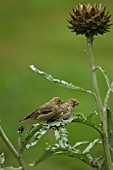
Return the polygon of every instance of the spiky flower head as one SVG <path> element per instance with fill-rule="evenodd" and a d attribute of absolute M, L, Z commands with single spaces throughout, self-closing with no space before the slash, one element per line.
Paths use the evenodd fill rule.
<path fill-rule="evenodd" d="M 68 22 L 72 25 L 71 26 L 67 26 L 73 31 L 71 32 L 76 32 L 76 34 L 83 34 L 88 37 L 93 37 L 94 35 L 103 34 L 107 32 L 109 32 L 110 26 L 113 24 L 110 24 L 110 21 L 111 15 L 109 15 L 109 10 L 107 13 L 106 11 L 106 7 L 101 4 L 97 5 L 98 4 L 94 4 L 93 6 L 90 4 L 85 5 L 81 4 L 80 4 L 76 6 L 76 9 L 73 9 L 73 14 L 70 13 L 71 18 Z"/>

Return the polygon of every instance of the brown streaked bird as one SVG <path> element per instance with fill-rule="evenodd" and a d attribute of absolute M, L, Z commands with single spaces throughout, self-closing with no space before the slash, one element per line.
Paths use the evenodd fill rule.
<path fill-rule="evenodd" d="M 56 115 L 47 122 L 52 122 L 56 120 L 63 120 L 61 121 L 66 120 L 70 117 L 70 116 L 73 111 L 74 107 L 79 105 L 80 104 L 77 100 L 72 98 L 73 99 L 70 99 L 66 102 L 62 104 L 61 105 L 58 110 Z"/>
<path fill-rule="evenodd" d="M 57 112 L 57 110 L 58 110 L 60 106 L 63 102 L 60 98 L 61 97 L 54 97 L 54 98 L 44 104 L 31 114 L 19 121 L 20 122 L 22 122 L 26 120 L 31 119 L 38 120 L 40 122 L 46 123 L 47 121 L 53 117 L 54 117 Z"/>

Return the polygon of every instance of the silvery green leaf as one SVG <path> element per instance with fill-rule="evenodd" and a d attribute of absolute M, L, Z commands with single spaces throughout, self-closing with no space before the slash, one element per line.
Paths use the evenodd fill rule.
<path fill-rule="evenodd" d="M 99 69 L 102 73 L 103 74 L 106 81 L 106 83 L 108 87 L 111 91 L 112 92 L 113 92 L 113 88 L 111 87 L 111 83 L 109 78 L 106 72 L 102 67 L 98 66 L 99 67 L 95 67 L 95 69 Z"/>
<path fill-rule="evenodd" d="M 49 122 L 49 127 L 58 127 L 63 123 L 59 121 L 55 121 L 50 123 Z"/>
<path fill-rule="evenodd" d="M 81 145 L 88 144 L 90 142 L 88 141 L 83 141 L 79 142 L 76 142 L 74 146 L 73 144 L 73 148 L 75 148 Z"/>
<path fill-rule="evenodd" d="M 37 166 L 40 162 L 44 160 L 50 156 L 55 155 L 66 155 L 71 157 L 76 158 L 82 161 L 87 163 L 89 165 L 90 163 L 88 158 L 87 155 L 82 154 L 79 149 L 74 149 L 70 146 L 71 147 L 66 147 L 64 148 L 63 146 L 63 148 L 57 144 L 53 144 L 55 145 L 48 145 L 41 156 L 40 156 L 38 160 L 30 164 L 30 166 Z"/>
<path fill-rule="evenodd" d="M 26 137 L 22 143 L 21 149 L 20 150 L 20 154 L 23 154 L 24 149 L 28 143 L 31 138 L 33 137 L 36 132 L 40 131 L 41 127 L 42 129 L 42 124 L 37 124 L 39 123 L 32 125 L 32 126 L 28 132 Z"/>
<path fill-rule="evenodd" d="M 87 119 L 91 119 L 92 117 L 96 115 L 97 117 L 98 115 L 98 114 L 95 110 L 94 112 L 89 114 L 87 117 Z"/>
<path fill-rule="evenodd" d="M 5 160 L 5 157 L 3 152 L 0 156 L 0 164 L 3 164 Z"/>
<path fill-rule="evenodd" d="M 107 110 L 107 118 L 108 132 L 108 137 L 110 146 L 110 150 L 112 162 L 113 164 L 113 114 L 108 108 Z"/>
<path fill-rule="evenodd" d="M 53 145 L 53 146 L 48 144 L 46 148 L 42 154 L 37 161 L 35 161 L 29 164 L 29 166 L 33 166 L 31 167 L 35 166 L 47 158 L 51 156 L 54 152 L 54 151 L 58 146 Z"/>
<path fill-rule="evenodd" d="M 35 65 L 31 65 L 30 68 L 36 73 L 37 73 L 45 78 L 53 83 L 57 84 L 66 88 L 70 88 L 69 89 L 83 92 L 89 93 L 93 95 L 95 94 L 91 91 L 78 86 L 74 85 L 71 83 L 65 82 L 67 81 L 57 79 L 52 77 L 51 75 L 46 73 L 42 71 L 41 71 L 35 67 L 33 66 Z"/>
<path fill-rule="evenodd" d="M 61 148 L 69 147 L 68 146 L 68 133 L 66 129 L 67 128 L 61 127 L 59 127 L 59 128 L 55 130 L 55 137 L 57 141 L 58 139 L 58 142 Z"/>
<path fill-rule="evenodd" d="M 16 168 L 11 166 L 9 167 L 4 168 L 4 170 L 22 170 L 22 168 L 20 167 Z"/>
<path fill-rule="evenodd" d="M 57 141 L 60 137 L 59 131 L 57 130 L 55 130 L 55 137 Z"/>
<path fill-rule="evenodd" d="M 89 117 L 85 117 L 83 113 L 77 113 L 75 114 L 74 114 L 72 122 L 85 124 L 85 125 L 89 126 L 93 128 L 97 131 L 99 132 L 99 133 L 102 137 L 103 139 L 105 137 L 104 133 L 102 131 L 98 126 L 98 125 L 94 123 L 96 122 L 93 122 L 91 118 L 88 116 Z"/>
<path fill-rule="evenodd" d="M 29 148 L 35 145 L 36 145 L 39 140 L 48 130 L 48 128 L 42 127 L 42 129 L 41 129 L 34 134 L 34 138 L 30 143 L 25 146 L 28 148 Z"/>
<path fill-rule="evenodd" d="M 35 128 L 41 125 L 38 123 L 35 124 L 33 124 L 27 133 L 28 134 L 32 132 L 33 131 L 35 130 L 33 129 L 37 129 Z"/>
<path fill-rule="evenodd" d="M 90 151 L 96 144 L 101 143 L 102 143 L 100 139 L 96 139 L 92 142 L 84 149 L 83 154 L 89 153 Z"/>

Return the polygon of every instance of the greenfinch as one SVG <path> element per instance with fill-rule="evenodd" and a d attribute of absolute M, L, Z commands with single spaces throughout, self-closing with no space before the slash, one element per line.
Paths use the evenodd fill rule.
<path fill-rule="evenodd" d="M 73 99 L 70 99 L 66 102 L 62 104 L 61 105 L 57 111 L 57 114 L 56 112 L 55 116 L 48 120 L 48 122 L 52 122 L 56 120 L 67 120 L 70 116 L 73 111 L 74 107 L 79 105 L 80 104 L 77 100 L 72 98 Z"/>
<path fill-rule="evenodd" d="M 37 120 L 42 123 L 46 123 L 49 119 L 53 118 L 57 113 L 58 110 L 60 106 L 63 102 L 60 98 L 61 97 L 55 97 L 53 98 L 49 101 L 44 104 L 31 114 L 24 118 L 19 121 L 20 122 L 22 122 L 26 120 L 32 119 Z"/>

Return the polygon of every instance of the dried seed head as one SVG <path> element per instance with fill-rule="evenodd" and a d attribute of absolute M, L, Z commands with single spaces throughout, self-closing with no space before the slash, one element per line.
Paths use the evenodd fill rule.
<path fill-rule="evenodd" d="M 19 134 L 23 133 L 23 132 L 25 128 L 26 127 L 22 126 L 18 128 L 18 132 Z"/>
<path fill-rule="evenodd" d="M 111 15 L 109 15 L 109 10 L 107 13 L 106 11 L 106 7 L 101 4 L 98 5 L 96 4 L 95 3 L 93 7 L 91 4 L 84 5 L 82 4 L 80 4 L 76 6 L 76 9 L 73 9 L 73 14 L 70 13 L 71 19 L 67 21 L 72 25 L 67 27 L 73 31 L 71 32 L 76 32 L 76 34 L 83 34 L 88 37 L 88 36 L 92 36 L 100 34 L 105 34 L 103 33 L 109 32 L 110 26 L 113 24 L 110 24 L 110 21 Z"/>

